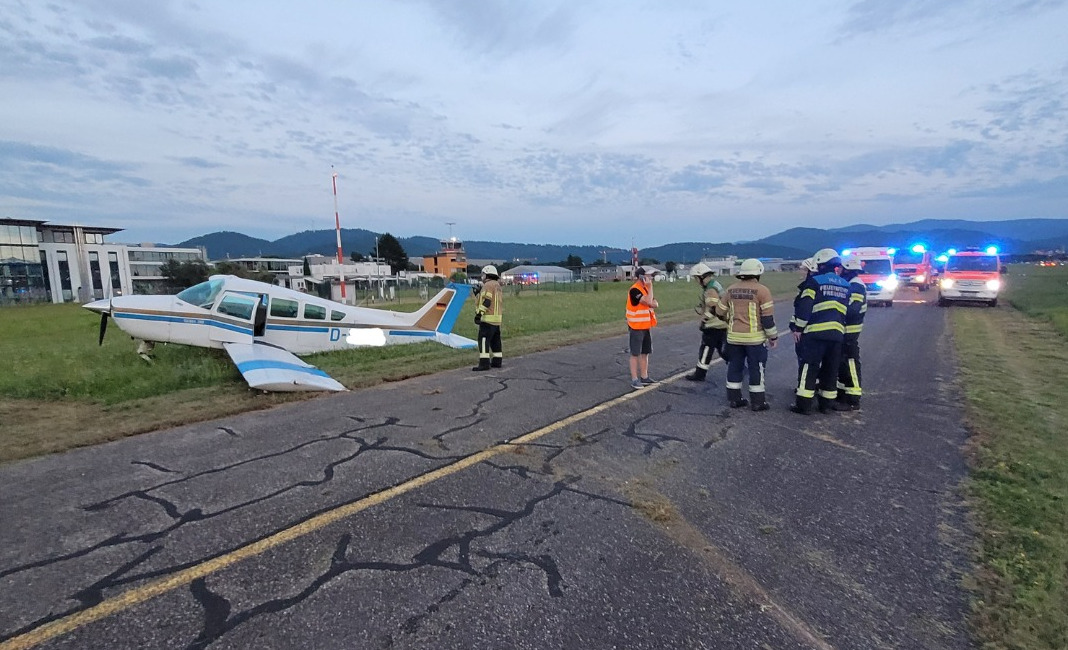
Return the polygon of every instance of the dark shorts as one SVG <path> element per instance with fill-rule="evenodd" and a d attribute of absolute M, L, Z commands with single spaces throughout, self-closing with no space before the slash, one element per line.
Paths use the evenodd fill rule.
<path fill-rule="evenodd" d="M 631 356 L 650 355 L 652 350 L 651 341 L 651 330 L 637 330 L 628 327 L 629 333 L 629 347 Z"/>

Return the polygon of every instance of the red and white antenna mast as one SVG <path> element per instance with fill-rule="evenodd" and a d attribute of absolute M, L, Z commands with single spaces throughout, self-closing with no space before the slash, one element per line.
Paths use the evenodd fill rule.
<path fill-rule="evenodd" d="M 341 303 L 346 303 L 346 289 L 343 266 L 344 266 L 341 239 L 340 225 L 338 208 L 337 187 L 336 179 L 338 175 L 335 171 L 332 175 L 333 194 L 334 198 L 336 235 L 337 245 L 337 259 L 339 266 L 339 276 L 341 287 Z"/>

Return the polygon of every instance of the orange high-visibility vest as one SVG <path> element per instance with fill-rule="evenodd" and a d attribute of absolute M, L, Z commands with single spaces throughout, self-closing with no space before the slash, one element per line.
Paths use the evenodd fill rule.
<path fill-rule="evenodd" d="M 650 306 L 640 303 L 636 306 L 631 304 L 630 295 L 628 290 L 626 304 L 626 319 L 629 327 L 636 330 L 643 330 L 650 329 L 658 324 L 654 310 Z M 637 289 L 642 293 L 643 297 L 648 296 L 648 291 L 639 279 L 630 289 Z"/>

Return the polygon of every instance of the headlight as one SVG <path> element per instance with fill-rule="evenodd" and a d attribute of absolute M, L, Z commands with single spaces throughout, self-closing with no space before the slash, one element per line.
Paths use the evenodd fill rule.
<path fill-rule="evenodd" d="M 885 280 L 878 281 L 876 282 L 877 286 L 889 290 L 897 289 L 895 288 L 898 286 L 898 282 L 895 277 L 891 276 Z"/>
<path fill-rule="evenodd" d="M 954 280 L 949 278 L 940 280 L 940 285 L 943 289 L 947 289 L 952 288 L 954 284 Z"/>
<path fill-rule="evenodd" d="M 914 277 L 916 282 L 921 282 L 925 281 L 926 277 L 925 274 L 920 274 Z"/>
<path fill-rule="evenodd" d="M 985 285 L 988 290 L 994 291 L 998 291 L 1000 288 L 1000 280 L 994 279 L 992 280 L 988 280 Z"/>

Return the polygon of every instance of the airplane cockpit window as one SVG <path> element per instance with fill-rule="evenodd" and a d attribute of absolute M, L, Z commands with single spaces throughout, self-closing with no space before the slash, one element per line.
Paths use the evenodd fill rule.
<path fill-rule="evenodd" d="M 326 309 L 320 306 L 311 304 L 305 304 L 304 309 L 304 318 L 306 319 L 325 320 L 326 316 Z"/>
<path fill-rule="evenodd" d="M 270 308 L 270 315 L 274 317 L 292 318 L 296 318 L 298 314 L 298 301 L 279 298 L 272 298 Z"/>
<path fill-rule="evenodd" d="M 220 302 L 217 311 L 218 313 L 232 316 L 246 320 L 250 320 L 258 302 L 258 298 L 254 298 L 247 295 L 228 293 Z"/>
<path fill-rule="evenodd" d="M 206 309 L 210 309 L 219 293 L 222 289 L 224 281 L 221 279 L 213 279 L 195 285 L 184 290 L 177 294 L 177 298 L 187 303 L 195 305 Z"/>
<path fill-rule="evenodd" d="M 342 312 L 331 310 L 330 317 L 330 321 L 340 321 L 344 320 L 345 314 Z"/>

